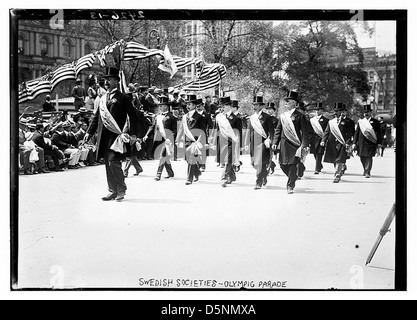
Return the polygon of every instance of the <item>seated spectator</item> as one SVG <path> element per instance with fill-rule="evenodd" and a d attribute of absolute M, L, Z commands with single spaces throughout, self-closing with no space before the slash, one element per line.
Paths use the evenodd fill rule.
<path fill-rule="evenodd" d="M 32 175 L 31 166 L 29 159 L 31 151 L 28 147 L 23 144 L 26 142 L 25 134 L 26 132 L 20 126 L 19 129 L 19 159 L 18 157 L 19 165 L 19 169 L 23 174 L 28 175 Z"/>
<path fill-rule="evenodd" d="M 29 161 L 30 165 L 30 169 L 33 174 L 42 173 L 49 173 L 49 171 L 46 167 L 46 165 L 44 153 L 44 149 L 36 145 L 34 141 L 32 139 L 35 131 L 35 127 L 30 127 L 30 131 L 25 133 L 26 142 L 25 140 L 24 145 L 29 151 L 30 149 Z"/>
<path fill-rule="evenodd" d="M 84 164 L 88 166 L 94 166 L 99 164 L 95 162 L 95 158 L 96 146 L 90 143 L 86 142 L 84 142 L 84 138 L 89 125 L 85 122 L 81 122 L 77 132 L 74 135 L 75 138 L 77 142 L 77 144 L 80 149 L 85 155 L 85 161 L 83 156 L 81 156 L 80 161 L 84 161 Z"/>
<path fill-rule="evenodd" d="M 44 150 L 44 154 L 51 157 L 54 163 L 54 170 L 58 172 L 64 171 L 63 167 L 67 166 L 68 161 L 65 157 L 63 152 L 59 150 L 58 146 L 52 145 L 51 140 L 44 135 L 44 130 L 48 127 L 41 124 L 36 125 L 36 131 L 33 133 L 32 140 L 36 145 Z M 60 164 L 60 159 L 62 163 L 62 167 Z"/>
<path fill-rule="evenodd" d="M 80 150 L 74 146 L 74 142 L 64 130 L 64 126 L 68 130 L 72 126 L 67 122 L 63 123 L 59 123 L 56 127 L 55 132 L 52 137 L 52 143 L 58 147 L 64 154 L 64 155 L 69 156 L 69 162 L 68 169 L 77 169 L 81 166 L 77 166 L 78 162 L 80 158 L 81 154 Z"/>

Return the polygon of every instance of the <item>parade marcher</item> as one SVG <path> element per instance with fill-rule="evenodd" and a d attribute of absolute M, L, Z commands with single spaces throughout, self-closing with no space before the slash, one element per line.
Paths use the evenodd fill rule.
<path fill-rule="evenodd" d="M 265 109 L 266 111 L 272 118 L 274 130 L 274 132 L 278 125 L 278 119 L 276 115 L 276 112 L 277 110 L 274 102 L 269 102 L 266 107 Z M 269 174 L 273 175 L 275 172 L 276 164 L 273 160 L 274 156 L 276 156 L 278 153 L 279 148 L 278 150 L 278 148 L 272 152 L 271 153 L 270 161 L 268 167 Z"/>
<path fill-rule="evenodd" d="M 365 178 L 371 178 L 371 172 L 373 164 L 373 158 L 379 150 L 377 148 L 381 148 L 382 140 L 382 134 L 379 121 L 378 121 L 372 117 L 372 109 L 371 105 L 364 105 L 364 118 L 359 120 L 357 128 L 354 137 L 353 144 L 353 148 L 357 150 L 357 153 L 361 160 L 364 170 L 363 176 L 364 174 Z"/>
<path fill-rule="evenodd" d="M 213 144 L 215 138 L 216 142 L 216 162 L 219 164 L 216 166 L 220 166 L 223 170 L 225 167 L 225 159 L 221 157 L 221 136 L 219 135 L 214 136 L 216 137 L 212 136 L 210 140 Z M 232 104 L 230 97 L 221 97 L 219 103 L 218 107 L 216 111 L 216 120 L 218 115 L 224 112 L 224 107 Z M 216 122 L 216 127 L 217 129 L 218 125 Z"/>
<path fill-rule="evenodd" d="M 215 117 L 219 107 L 219 97 L 217 96 L 213 96 L 212 99 L 212 103 L 210 107 L 211 111 L 212 118 L 213 117 Z"/>
<path fill-rule="evenodd" d="M 179 98 L 178 101 L 180 105 L 180 109 L 185 115 L 188 111 L 188 105 L 186 101 L 186 95 L 185 91 L 181 91 L 179 94 Z"/>
<path fill-rule="evenodd" d="M 169 98 L 161 95 L 159 104 L 160 112 L 156 117 L 155 124 L 149 128 L 147 135 L 143 138 L 146 140 L 152 131 L 154 134 L 154 143 L 156 147 L 156 155 L 159 159 L 159 163 L 155 181 L 160 181 L 164 167 L 167 171 L 168 175 L 165 179 L 174 178 L 174 172 L 170 160 L 173 151 L 174 137 L 177 131 L 177 120 L 169 110 Z"/>
<path fill-rule="evenodd" d="M 205 97 L 204 108 L 206 113 L 210 115 L 213 113 L 211 113 L 212 99 L 210 95 L 206 95 Z"/>
<path fill-rule="evenodd" d="M 232 104 L 235 108 L 239 105 L 237 101 L 232 102 L 229 97 L 227 97 L 228 101 L 223 101 L 224 110 L 223 113 L 218 114 L 216 118 L 217 130 L 220 140 L 220 153 L 221 161 L 225 163 L 225 168 L 221 178 L 221 186 L 225 188 L 227 185 L 236 181 L 236 175 L 235 168 L 240 166 L 239 158 L 242 145 L 242 120 L 232 111 Z"/>
<path fill-rule="evenodd" d="M 45 100 L 45 101 L 42 106 L 43 110 L 43 112 L 52 112 L 56 111 L 56 110 L 53 104 L 52 104 L 50 95 L 46 95 Z"/>
<path fill-rule="evenodd" d="M 78 112 L 80 108 L 84 106 L 84 103 L 86 95 L 85 90 L 82 86 L 82 80 L 79 78 L 77 78 L 76 81 L 76 85 L 73 89 L 72 91 L 72 95 L 74 98 L 74 103 L 75 111 Z"/>
<path fill-rule="evenodd" d="M 133 106 L 129 100 L 129 98 L 118 90 L 120 79 L 118 69 L 113 67 L 107 68 L 105 77 L 109 83 L 109 92 L 101 98 L 98 112 L 92 116 L 90 125 L 85 136 L 85 141 L 88 141 L 90 137 L 98 130 L 97 145 L 97 158 L 104 158 L 109 192 L 111 193 L 101 199 L 104 201 L 115 200 L 120 201 L 124 199 L 127 189 L 121 161 L 124 160 L 129 151 L 131 141 L 136 142 L 136 138 L 134 135 L 130 136 L 122 132 L 126 123 L 128 116 L 130 120 L 130 130 L 136 133 L 138 124 L 137 117 Z"/>
<path fill-rule="evenodd" d="M 194 182 L 198 182 L 201 173 L 199 165 L 203 160 L 204 145 L 206 145 L 204 128 L 205 128 L 204 118 L 195 110 L 197 106 L 202 103 L 202 99 L 197 99 L 197 95 L 189 95 L 187 101 L 187 105 L 189 112 L 183 116 L 177 140 L 177 144 L 181 139 L 184 134 L 186 162 L 188 162 L 187 177 L 186 185 L 190 185 Z"/>
<path fill-rule="evenodd" d="M 271 116 L 263 110 L 265 105 L 262 96 L 255 96 L 253 101 L 254 113 L 250 118 L 249 128 L 248 132 L 250 136 L 250 152 L 253 166 L 256 170 L 256 183 L 255 190 L 258 190 L 267 184 L 268 169 L 267 168 L 269 164 L 272 144 L 271 144 L 274 134 L 274 129 L 273 120 Z"/>
<path fill-rule="evenodd" d="M 323 137 L 329 121 L 330 120 L 323 115 L 324 108 L 323 103 L 316 103 L 312 110 L 316 110 L 316 115 L 310 119 L 311 126 L 313 130 L 313 134 L 311 135 L 310 142 L 310 151 L 314 156 L 316 161 L 315 166 L 315 174 L 319 174 L 323 168 L 322 162 L 325 149 L 321 144 Z"/>
<path fill-rule="evenodd" d="M 273 144 L 273 148 L 275 151 L 280 143 L 280 150 L 279 161 L 281 169 L 288 176 L 287 187 L 287 194 L 293 194 L 296 182 L 298 178 L 299 165 L 302 159 L 308 151 L 309 141 L 309 134 L 307 122 L 305 115 L 298 110 L 297 107 L 299 103 L 298 92 L 292 91 L 288 91 L 287 96 L 284 98 L 286 111 L 280 115 L 279 121 L 274 135 Z"/>
<path fill-rule="evenodd" d="M 203 129 L 206 134 L 206 140 L 205 140 L 208 144 L 210 134 L 210 130 L 214 128 L 212 119 L 210 113 L 206 112 L 204 104 L 199 104 L 196 109 L 199 114 L 203 117 L 204 121 L 204 129 Z M 209 155 L 209 147 L 210 146 L 206 145 L 206 157 L 204 157 L 203 161 L 204 162 L 200 164 L 200 168 L 201 172 L 205 172 L 206 168 L 206 164 L 207 158 Z"/>
<path fill-rule="evenodd" d="M 346 169 L 346 160 L 350 157 L 348 152 L 355 132 L 355 126 L 354 121 L 347 117 L 347 113 L 346 106 L 342 103 L 335 103 L 335 118 L 329 121 L 320 146 L 325 147 L 324 163 L 333 163 L 335 168 L 335 174 L 334 183 L 339 183 Z"/>
<path fill-rule="evenodd" d="M 243 155 L 243 115 L 239 110 L 240 108 L 238 100 L 232 100 L 232 104 L 231 106 L 233 114 L 237 116 L 241 121 L 240 137 L 241 147 L 240 153 L 239 154 L 240 156 Z M 239 165 L 235 166 L 235 173 L 240 172 L 240 168 L 241 168 L 242 163 L 239 159 Z"/>
<path fill-rule="evenodd" d="M 389 127 L 384 121 L 382 117 L 378 117 L 378 121 L 379 121 L 382 138 L 382 140 L 380 152 L 380 156 L 383 157 L 384 155 L 385 148 L 389 145 L 389 138 L 388 140 L 390 128 Z"/>

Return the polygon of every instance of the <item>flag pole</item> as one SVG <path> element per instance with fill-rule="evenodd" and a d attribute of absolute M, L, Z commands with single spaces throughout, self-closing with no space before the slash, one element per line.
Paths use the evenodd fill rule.
<path fill-rule="evenodd" d="M 55 101 L 56 108 L 57 113 L 59 110 L 59 105 L 58 101 L 59 97 L 58 93 L 56 93 L 56 103 Z"/>
<path fill-rule="evenodd" d="M 366 265 L 368 265 L 372 260 L 383 238 L 389 230 L 389 228 L 392 222 L 395 217 L 396 210 L 396 206 L 395 203 L 394 203 L 381 229 L 377 239 L 366 261 Z"/>

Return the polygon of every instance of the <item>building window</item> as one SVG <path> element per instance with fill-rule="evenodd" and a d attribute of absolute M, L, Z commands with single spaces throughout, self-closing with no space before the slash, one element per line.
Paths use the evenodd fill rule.
<path fill-rule="evenodd" d="M 192 32 L 192 25 L 187 25 L 187 33 L 189 36 Z"/>
<path fill-rule="evenodd" d="M 29 52 L 29 42 L 27 37 L 23 34 L 19 34 L 18 39 L 18 53 L 20 54 L 27 55 Z"/>
<path fill-rule="evenodd" d="M 92 49 L 91 45 L 87 43 L 86 45 L 85 43 L 84 51 L 85 55 L 87 55 L 91 53 L 92 53 Z"/>
<path fill-rule="evenodd" d="M 41 56 L 50 56 L 50 44 L 47 38 L 46 37 L 42 37 L 40 40 L 40 44 Z"/>
<path fill-rule="evenodd" d="M 191 74 L 192 72 L 192 66 L 188 66 L 187 69 L 187 74 Z"/>
<path fill-rule="evenodd" d="M 63 44 L 64 50 L 64 54 L 65 58 L 71 59 L 72 58 L 76 58 L 74 57 L 75 53 L 75 47 L 73 43 L 69 40 L 66 40 Z"/>

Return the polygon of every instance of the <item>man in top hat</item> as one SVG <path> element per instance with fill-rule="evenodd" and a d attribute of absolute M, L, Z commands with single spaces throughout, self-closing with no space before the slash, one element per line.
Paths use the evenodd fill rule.
<path fill-rule="evenodd" d="M 211 95 L 206 95 L 205 97 L 204 108 L 207 114 L 211 115 L 211 111 L 212 101 Z"/>
<path fill-rule="evenodd" d="M 204 118 L 195 110 L 197 106 L 202 103 L 202 99 L 197 99 L 197 95 L 188 95 L 187 105 L 189 112 L 182 117 L 181 125 L 177 139 L 177 143 L 181 140 L 184 134 L 186 160 L 188 163 L 187 178 L 186 185 L 190 185 L 194 182 L 198 181 L 201 174 L 199 165 L 203 162 L 203 157 L 205 157 L 204 146 L 206 143 L 206 138 Z"/>
<path fill-rule="evenodd" d="M 271 150 L 272 144 L 271 144 L 274 134 L 274 126 L 272 117 L 268 113 L 264 111 L 265 104 L 262 96 L 255 96 L 253 101 L 254 113 L 250 118 L 249 128 L 248 132 L 250 136 L 250 152 L 252 159 L 252 163 L 256 171 L 256 181 L 255 190 L 258 190 L 267 185 L 268 167 L 271 156 Z"/>
<path fill-rule="evenodd" d="M 305 115 L 296 109 L 299 103 L 298 97 L 298 93 L 294 91 L 288 91 L 287 96 L 284 98 L 286 111 L 280 115 L 279 121 L 274 135 L 273 144 L 273 149 L 276 150 L 279 143 L 280 145 L 280 152 L 279 161 L 281 169 L 288 176 L 287 187 L 287 194 L 293 194 L 296 182 L 298 178 L 299 165 L 301 160 L 308 151 L 309 141 L 307 121 Z"/>
<path fill-rule="evenodd" d="M 218 114 L 216 117 L 216 130 L 215 134 L 219 137 L 219 144 L 220 162 L 226 164 L 221 179 L 221 184 L 224 188 L 228 185 L 236 181 L 236 167 L 240 167 L 239 157 L 242 144 L 242 121 L 234 112 L 233 114 L 232 106 L 238 106 L 237 100 L 231 101 L 229 96 L 222 98 L 223 112 Z"/>
<path fill-rule="evenodd" d="M 74 98 L 74 103 L 75 111 L 78 112 L 80 108 L 84 106 L 84 103 L 86 95 L 85 89 L 82 86 L 82 82 L 80 78 L 77 78 L 76 81 L 76 85 L 73 89 L 72 91 L 72 95 Z"/>
<path fill-rule="evenodd" d="M 51 101 L 51 96 L 46 94 L 45 101 L 42 106 L 43 108 L 43 112 L 53 112 L 57 110 L 55 108 Z"/>
<path fill-rule="evenodd" d="M 274 128 L 274 132 L 278 124 L 278 119 L 276 113 L 277 110 L 274 102 L 268 102 L 265 109 L 266 111 L 272 118 Z M 274 174 L 276 166 L 275 162 L 273 160 L 274 156 L 278 155 L 278 147 L 275 151 L 274 149 L 272 153 L 271 151 L 271 156 L 269 165 L 268 166 L 268 170 L 271 175 Z"/>
<path fill-rule="evenodd" d="M 339 183 L 346 169 L 346 162 L 349 157 L 348 152 L 349 145 L 351 144 L 355 131 L 355 126 L 354 121 L 348 118 L 346 107 L 343 103 L 335 103 L 335 118 L 329 121 L 322 140 L 321 145 L 322 147 L 326 147 L 324 158 L 324 162 L 329 163 L 333 163 L 335 168 L 335 174 L 334 183 Z"/>
<path fill-rule="evenodd" d="M 373 158 L 376 154 L 379 147 L 381 149 L 383 136 L 381 129 L 380 122 L 372 117 L 372 108 L 370 104 L 364 106 L 364 118 L 359 120 L 354 137 L 353 144 L 354 150 L 356 146 L 358 156 L 360 157 L 364 170 L 363 176 L 364 174 L 365 178 L 371 178 L 371 172 L 373 164 Z"/>
<path fill-rule="evenodd" d="M 141 106 L 145 112 L 149 111 L 149 107 L 147 102 L 146 99 L 148 92 L 148 87 L 146 86 L 139 86 L 138 89 L 138 99 L 140 103 Z"/>
<path fill-rule="evenodd" d="M 145 142 L 153 132 L 154 142 L 156 149 L 155 153 L 159 161 L 158 170 L 154 181 L 160 181 L 164 167 L 166 168 L 168 175 L 165 179 L 174 178 L 174 172 L 170 160 L 174 142 L 174 137 L 177 131 L 177 120 L 169 110 L 169 98 L 166 96 L 161 96 L 159 104 L 160 112 L 156 117 L 155 124 L 149 128 L 148 132 L 144 138 Z"/>
<path fill-rule="evenodd" d="M 132 133 L 139 131 L 137 117 L 133 106 L 126 95 L 117 90 L 120 80 L 118 68 L 107 68 L 105 77 L 109 83 L 109 92 L 101 98 L 100 105 L 97 113 L 93 115 L 91 122 L 84 139 L 86 141 L 97 132 L 97 159 L 104 158 L 109 192 L 111 193 L 101 199 L 105 201 L 115 200 L 120 201 L 124 199 L 127 188 L 125 183 L 125 179 L 122 168 L 122 162 L 130 150 L 130 142 L 136 142 L 136 135 L 128 136 L 123 131 L 129 116 L 130 129 Z"/>
<path fill-rule="evenodd" d="M 182 110 L 183 114 L 186 114 L 188 111 L 188 104 L 186 99 L 186 95 L 185 91 L 180 91 L 179 96 L 178 103 L 179 101 L 180 106 L 180 110 Z"/>
<path fill-rule="evenodd" d="M 215 141 L 213 140 L 216 139 L 216 161 L 221 168 L 224 169 L 225 167 L 224 156 L 222 159 L 221 154 L 221 140 L 220 142 L 221 136 L 219 135 L 215 135 L 211 137 L 211 141 Z M 216 116 L 224 112 L 225 107 L 231 105 L 231 101 L 230 97 L 221 97 L 219 100 L 219 106 L 216 112 Z M 215 119 L 216 124 L 215 124 L 217 129 L 218 129 L 218 125 Z M 217 133 L 213 131 L 213 134 Z"/>
<path fill-rule="evenodd" d="M 321 144 L 323 137 L 329 121 L 330 120 L 323 115 L 324 108 L 323 103 L 320 102 L 315 104 L 312 110 L 316 111 L 316 115 L 310 119 L 310 123 L 313 130 L 312 134 L 310 138 L 310 151 L 314 156 L 316 161 L 315 168 L 315 174 L 319 174 L 323 168 L 322 162 L 325 149 Z"/>
<path fill-rule="evenodd" d="M 213 121 L 211 115 L 205 110 L 205 106 L 202 102 L 200 105 L 198 105 L 196 109 L 199 114 L 203 117 L 204 121 L 204 130 L 206 134 L 206 143 L 208 143 L 210 134 L 210 130 L 214 129 Z M 206 144 L 206 149 L 207 147 L 206 153 L 206 157 L 204 157 L 203 162 L 202 164 L 201 162 L 200 168 L 201 172 L 205 172 L 206 168 L 206 164 L 207 158 L 209 155 L 209 146 L 210 145 Z"/>

